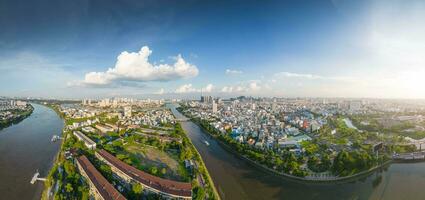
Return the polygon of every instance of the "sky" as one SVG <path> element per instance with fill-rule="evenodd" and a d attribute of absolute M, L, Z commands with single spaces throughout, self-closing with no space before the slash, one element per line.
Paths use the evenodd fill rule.
<path fill-rule="evenodd" d="M 0 96 L 63 98 L 95 98 L 118 97 L 147 98 L 199 98 L 200 94 L 224 97 L 232 97 L 242 95 L 272 97 L 335 97 L 358 98 L 425 98 L 425 11 L 425 1 L 404 0 L 366 1 L 361 0 L 261 1 L 206 1 L 76 0 L 70 1 L 60 0 L 8 1 L 0 0 Z"/>

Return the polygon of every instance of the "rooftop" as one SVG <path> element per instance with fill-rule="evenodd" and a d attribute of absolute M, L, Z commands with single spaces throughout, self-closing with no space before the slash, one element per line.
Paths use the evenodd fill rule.
<path fill-rule="evenodd" d="M 90 180 L 95 186 L 97 190 L 100 194 L 105 200 L 125 200 L 126 198 L 115 189 L 96 169 L 87 158 L 87 157 L 83 155 L 77 158 L 77 161 L 81 166 L 89 178 Z"/>
<path fill-rule="evenodd" d="M 132 178 L 150 187 L 160 191 L 164 193 L 179 196 L 187 197 L 191 197 L 192 193 L 192 187 L 190 183 L 174 181 L 154 176 L 142 171 L 135 168 L 123 162 L 115 157 L 104 150 L 99 150 L 97 153 L 121 171 Z"/>

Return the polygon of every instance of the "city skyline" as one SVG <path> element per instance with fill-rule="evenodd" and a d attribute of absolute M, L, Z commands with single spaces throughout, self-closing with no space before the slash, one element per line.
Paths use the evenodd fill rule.
<path fill-rule="evenodd" d="M 270 97 L 336 97 L 359 98 L 425 98 L 425 82 L 424 55 L 425 15 L 422 11 L 425 7 L 425 2 L 417 1 L 334 1 L 276 1 L 266 4 L 248 0 L 242 5 L 237 2 L 210 2 L 186 1 L 173 3 L 160 1 L 141 3 L 137 1 L 111 2 L 28 2 L 24 3 L 0 1 L 0 25 L 3 30 L 0 34 L 0 88 L 2 96 L 66 98 L 101 98 L 117 96 L 140 98 L 195 98 L 201 94 L 214 96 L 231 97 L 240 95 Z"/>

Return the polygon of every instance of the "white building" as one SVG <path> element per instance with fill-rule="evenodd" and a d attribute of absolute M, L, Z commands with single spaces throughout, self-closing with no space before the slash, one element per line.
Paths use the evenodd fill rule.
<path fill-rule="evenodd" d="M 213 113 L 217 113 L 218 110 L 217 105 L 217 104 L 214 100 L 212 103 L 212 111 Z"/>
<path fill-rule="evenodd" d="M 27 104 L 27 102 L 23 101 L 18 101 L 20 100 L 16 101 L 16 106 L 26 106 Z"/>
<path fill-rule="evenodd" d="M 85 145 L 88 149 L 96 149 L 96 143 L 89 138 L 81 132 L 79 131 L 74 131 L 73 134 L 75 136 L 79 139 L 77 140 L 83 141 Z"/>
<path fill-rule="evenodd" d="M 127 117 L 131 117 L 132 115 L 132 110 L 131 106 L 128 106 L 124 107 L 124 116 Z"/>

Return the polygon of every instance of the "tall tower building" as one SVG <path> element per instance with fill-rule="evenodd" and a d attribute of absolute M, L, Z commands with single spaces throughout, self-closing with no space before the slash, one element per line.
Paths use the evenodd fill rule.
<path fill-rule="evenodd" d="M 124 116 L 127 117 L 131 117 L 132 115 L 132 110 L 131 106 L 128 106 L 124 107 Z"/>
<path fill-rule="evenodd" d="M 212 104 L 212 111 L 213 113 L 217 113 L 218 110 L 217 105 L 217 104 L 213 99 Z"/>

